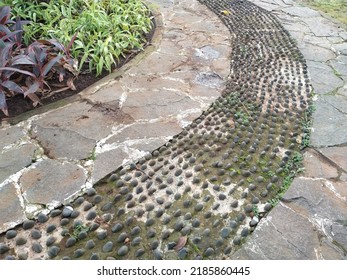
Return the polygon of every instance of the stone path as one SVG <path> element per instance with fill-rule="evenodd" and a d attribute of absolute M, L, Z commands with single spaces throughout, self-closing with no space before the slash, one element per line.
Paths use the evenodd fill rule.
<path fill-rule="evenodd" d="M 311 147 L 304 153 L 304 163 L 305 171 L 296 178 L 280 204 L 264 219 L 260 223 L 244 247 L 233 255 L 232 258 L 251 259 L 347 259 L 347 253 L 347 32 L 343 30 L 316 11 L 299 5 L 294 1 L 288 0 L 256 0 L 252 2 L 270 11 L 278 17 L 284 26 L 296 40 L 299 48 L 305 56 L 316 96 L 314 104 L 313 124 L 311 136 Z"/>
<path fill-rule="evenodd" d="M 81 190 L 89 189 L 92 202 L 96 204 L 100 196 L 93 194 L 92 184 L 121 165 L 134 161 L 161 146 L 178 133 L 219 97 L 224 86 L 223 81 L 229 74 L 229 60 L 230 44 L 228 31 L 215 15 L 195 1 L 158 1 L 162 17 L 158 17 L 159 26 L 153 48 L 140 60 L 135 61 L 124 69 L 83 94 L 73 103 L 49 112 L 35 116 L 14 126 L 4 124 L 0 131 L 2 150 L 0 161 L 0 217 L 1 232 L 9 229 L 40 212 L 47 213 L 58 205 L 78 196 Z M 347 240 L 346 227 L 347 214 L 346 199 L 346 154 L 346 134 L 344 130 L 346 111 L 346 32 L 339 29 L 313 10 L 297 6 L 295 2 L 287 0 L 252 1 L 273 12 L 296 40 L 307 61 L 314 89 L 318 97 L 313 117 L 312 146 L 304 155 L 305 173 L 296 178 L 281 202 L 259 224 L 240 250 L 227 257 L 253 259 L 342 259 L 346 257 Z M 43 248 L 38 242 L 29 242 L 33 251 L 39 255 Z M 33 258 L 25 249 L 16 251 L 18 258 Z M 112 251 L 113 244 L 106 242 L 99 250 L 105 253 Z M 117 250 L 118 255 L 127 254 L 128 247 L 124 236 L 124 245 Z M 159 244 L 152 242 L 154 257 L 160 258 Z M 30 234 L 34 240 L 40 239 L 42 233 L 35 229 Z M 72 217 L 73 210 L 78 217 L 77 205 L 68 215 L 69 208 L 64 208 L 66 217 Z M 58 247 L 52 245 L 47 256 L 54 257 Z M 203 251 L 205 257 L 214 256 L 214 249 Z M 63 241 L 68 248 L 73 245 L 73 237 Z M 55 224 L 49 224 L 46 230 L 47 234 L 55 230 Z M 170 229 L 162 231 L 162 239 L 169 238 Z M 81 224 L 76 224 L 75 229 L 79 229 L 78 236 L 84 232 Z M 188 253 L 183 247 L 178 256 L 184 258 Z M 83 255 L 82 248 L 73 252 L 75 257 Z M 46 214 L 38 217 L 41 224 L 46 222 Z M 9 240 L 13 237 L 14 232 L 8 230 L 6 235 Z M 103 240 L 104 231 L 99 231 L 96 238 Z M 17 237 L 16 242 L 21 247 L 24 237 Z M 22 226 L 29 229 L 33 226 L 27 220 Z M 92 210 L 86 220 L 95 219 Z M 228 235 L 230 231 L 222 229 L 222 237 Z M 85 208 L 87 199 L 79 201 Z M 7 250 L 5 246 L 0 246 L 1 253 Z M 136 235 L 137 228 L 132 227 L 132 234 Z M 105 222 L 109 218 L 102 216 Z M 197 235 L 194 240 L 199 243 Z"/>
<path fill-rule="evenodd" d="M 152 44 L 146 51 L 124 67 L 81 93 L 72 103 L 39 115 L 34 116 L 13 126 L 4 121 L 0 130 L 1 147 L 0 168 L 0 233 L 42 212 L 46 213 L 58 206 L 71 200 L 99 180 L 123 164 L 134 161 L 164 144 L 197 117 L 220 95 L 229 72 L 229 63 L 230 45 L 228 31 L 215 15 L 197 2 L 150 1 L 156 3 L 153 7 L 160 10 L 156 17 L 157 27 Z"/>

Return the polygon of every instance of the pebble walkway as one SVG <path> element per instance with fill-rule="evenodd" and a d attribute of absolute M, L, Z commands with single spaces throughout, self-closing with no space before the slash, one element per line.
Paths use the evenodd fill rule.
<path fill-rule="evenodd" d="M 232 53 L 231 60 L 231 70 L 223 97 L 217 99 L 203 114 L 165 145 L 135 162 L 122 168 L 87 191 L 86 195 L 78 197 L 71 205 L 51 212 L 50 216 L 39 214 L 37 226 L 33 220 L 24 222 L 19 229 L 6 232 L 6 244 L 2 244 L 2 255 L 21 257 L 15 249 L 30 242 L 28 257 L 63 258 L 105 259 L 109 258 L 180 259 L 222 258 L 232 252 L 254 229 L 262 215 L 271 209 L 270 201 L 280 190 L 294 167 L 292 162 L 303 140 L 302 128 L 311 91 L 305 62 L 294 41 L 275 18 L 268 12 L 246 1 L 201 1 L 219 16 L 231 32 Z"/>
<path fill-rule="evenodd" d="M 301 148 L 307 145 L 311 113 L 312 88 L 305 59 L 290 34 L 270 12 L 245 0 L 225 1 L 201 0 L 201 4 L 205 5 L 221 19 L 230 32 L 231 40 L 230 72 L 222 96 L 218 98 L 202 114 L 164 145 L 150 153 L 146 153 L 138 160 L 122 166 L 64 207 L 53 209 L 48 216 L 43 212 L 34 220 L 28 220 L 0 236 L 0 258 L 39 259 L 216 259 L 252 257 L 247 250 L 240 253 L 239 249 L 246 248 L 257 229 L 257 225 L 267 218 L 268 213 L 278 201 L 278 194 L 283 192 L 296 174 L 302 157 Z"/>

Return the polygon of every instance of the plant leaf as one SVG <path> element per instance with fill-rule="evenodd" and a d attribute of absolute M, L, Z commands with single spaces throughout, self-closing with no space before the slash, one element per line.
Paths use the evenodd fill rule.
<path fill-rule="evenodd" d="M 19 85 L 12 81 L 8 80 L 9 81 L 5 81 L 1 83 L 2 86 L 10 90 L 11 91 L 24 94 L 24 91 Z"/>
<path fill-rule="evenodd" d="M 11 67 L 0 67 L 0 71 L 12 71 L 17 72 L 28 75 L 29 76 L 35 77 L 36 79 L 36 76 L 32 73 L 28 71 L 23 70 Z"/>
<path fill-rule="evenodd" d="M 0 92 L 0 110 L 2 110 L 5 115 L 8 116 L 9 116 L 8 111 L 6 100 L 6 97 L 3 91 L 1 89 Z"/>
<path fill-rule="evenodd" d="M 2 6 L 4 7 L 0 7 L 0 24 L 6 24 L 8 19 L 10 18 L 10 14 L 11 10 L 10 6 Z"/>
<path fill-rule="evenodd" d="M 14 65 L 33 65 L 35 64 L 30 58 L 28 55 L 19 55 L 17 56 L 13 59 L 11 64 Z"/>
<path fill-rule="evenodd" d="M 40 83 L 37 81 L 36 81 L 32 84 L 31 84 L 27 91 L 24 92 L 24 96 L 26 97 L 27 96 L 31 99 L 29 95 L 33 93 L 37 92 L 40 87 Z M 36 94 L 35 96 L 37 97 Z"/>
<path fill-rule="evenodd" d="M 0 54 L 0 66 L 2 67 L 6 66 L 7 63 L 10 57 L 10 55 L 12 48 L 14 44 L 13 42 L 11 43 L 5 43 L 5 47 L 1 49 Z"/>
<path fill-rule="evenodd" d="M 178 251 L 184 247 L 187 242 L 187 236 L 181 236 L 178 241 L 175 247 L 174 248 L 175 251 Z"/>
<path fill-rule="evenodd" d="M 11 34 L 12 34 L 12 33 L 7 26 L 3 25 L 0 24 L 0 32 L 3 32 L 8 35 Z"/>
<path fill-rule="evenodd" d="M 61 56 L 59 55 L 57 56 L 49 61 L 50 62 L 46 63 L 42 69 L 42 73 L 41 73 L 43 77 L 47 75 L 47 74 L 51 69 L 54 65 L 55 64 L 61 59 Z"/>

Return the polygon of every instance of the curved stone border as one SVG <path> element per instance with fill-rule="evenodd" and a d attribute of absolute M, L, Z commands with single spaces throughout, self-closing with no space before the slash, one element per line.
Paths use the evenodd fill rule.
<path fill-rule="evenodd" d="M 59 103 L 60 107 L 32 117 L 13 126 L 4 124 L 0 131 L 1 144 L 0 171 L 0 233 L 18 224 L 42 211 L 46 213 L 76 196 L 122 164 L 132 161 L 162 145 L 181 131 L 219 96 L 224 86 L 223 82 L 229 72 L 229 59 L 230 49 L 229 36 L 225 27 L 216 16 L 196 1 L 182 2 L 174 4 L 170 1 L 154 1 L 160 12 L 156 15 L 157 29 L 152 45 L 128 64 L 84 91 L 77 97 Z"/>

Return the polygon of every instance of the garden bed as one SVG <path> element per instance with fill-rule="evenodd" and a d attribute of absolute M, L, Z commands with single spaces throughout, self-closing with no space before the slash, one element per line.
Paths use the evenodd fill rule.
<path fill-rule="evenodd" d="M 148 7 L 144 10 L 135 5 L 145 5 L 136 0 L 125 2 L 121 0 L 109 1 L 109 4 L 101 4 L 93 9 L 87 16 L 95 14 L 105 8 L 105 15 L 110 15 L 110 25 L 117 18 L 116 11 L 112 10 L 118 8 L 115 3 L 129 5 L 128 10 L 120 12 L 120 22 L 111 26 L 120 30 L 108 30 L 107 18 L 104 18 L 105 24 L 99 24 L 98 20 L 87 26 L 74 22 L 86 19 L 79 16 L 74 8 L 70 9 L 69 16 L 63 6 L 65 2 L 75 3 L 83 15 L 86 8 L 81 6 L 81 0 L 37 1 L 32 1 L 38 5 L 33 8 L 26 1 L 24 6 L 19 5 L 22 0 L 12 1 L 0 1 L 0 6 L 11 4 L 11 10 L 12 21 L 9 15 L 9 9 L 1 9 L 1 19 L 2 31 L 8 27 L 7 31 L 1 33 L 1 56 L 7 58 L 1 60 L 1 97 L 0 119 L 12 118 L 32 110 L 77 94 L 122 66 L 128 62 L 146 47 L 150 42 L 155 30 L 155 20 Z M 41 22 L 49 22 L 50 18 L 45 14 L 33 17 L 33 11 L 40 11 L 37 6 L 43 7 L 43 11 L 48 11 L 54 7 L 60 9 L 64 18 L 70 16 L 72 21 L 77 27 L 69 32 L 69 38 L 65 38 L 67 34 L 54 33 L 54 36 L 49 34 L 48 27 L 43 26 Z M 80 65 L 77 77 L 70 69 L 72 65 L 71 58 Z M 39 51 L 48 58 L 39 65 L 36 49 L 39 44 Z M 31 38 L 28 34 L 37 34 L 38 28 L 47 33 L 42 33 L 42 38 Z M 26 94 L 35 83 L 41 87 L 35 92 Z M 50 64 L 53 69 L 43 75 L 44 67 Z M 13 74 L 7 75 L 11 69 L 18 69 Z M 32 25 L 28 27 L 27 20 L 29 19 Z M 63 47 L 56 48 L 58 42 Z M 59 20 L 54 24 L 61 26 Z M 87 1 L 90 5 L 94 5 L 92 1 Z M 47 23 L 51 29 L 54 25 Z M 4 96 L 6 96 L 5 107 L 4 106 Z M 63 67 L 64 75 L 60 74 Z M 16 34 L 20 34 L 20 41 L 18 38 Z M 8 45 L 12 49 L 8 52 Z M 17 19 L 20 15 L 20 24 Z M 137 23 L 135 18 L 142 22 Z M 139 16 L 135 15 L 138 10 Z M 50 62 L 56 60 L 55 64 Z M 150 22 L 145 23 L 149 18 Z M 71 15 L 74 10 L 75 15 Z M 124 15 L 125 11 L 128 15 Z M 58 56 L 62 58 L 58 60 Z"/>

